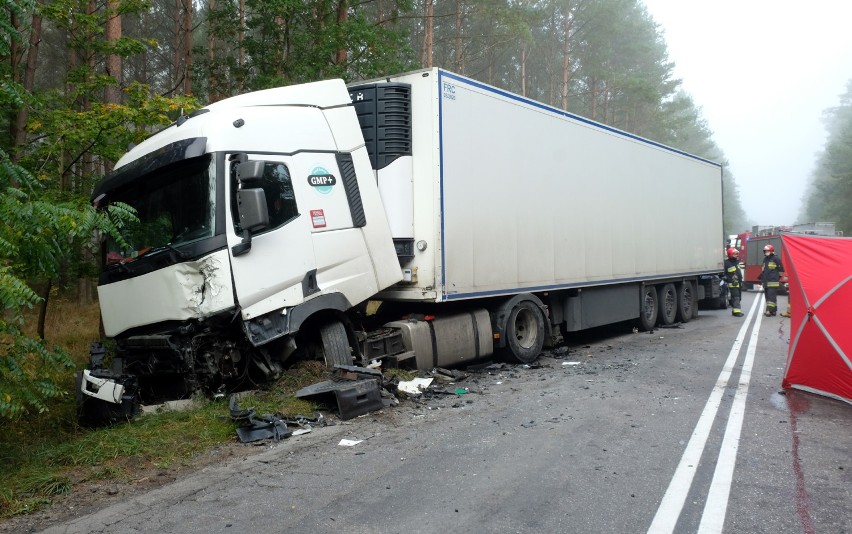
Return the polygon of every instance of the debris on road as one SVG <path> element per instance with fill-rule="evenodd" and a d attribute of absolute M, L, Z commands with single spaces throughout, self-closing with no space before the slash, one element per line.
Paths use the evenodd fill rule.
<path fill-rule="evenodd" d="M 365 367 L 344 365 L 336 365 L 325 380 L 304 387 L 295 393 L 296 398 L 310 398 L 323 403 L 331 410 L 335 408 L 340 419 L 347 420 L 406 401 L 431 410 L 435 404 L 440 408 L 446 398 L 449 402 L 448 406 L 458 408 L 470 405 L 474 402 L 470 397 L 488 393 L 489 386 L 499 386 L 519 378 L 521 374 L 555 366 L 562 367 L 568 374 L 593 375 L 615 366 L 610 364 L 594 365 L 581 360 L 561 361 L 570 352 L 564 346 L 549 353 L 542 353 L 542 359 L 526 364 L 509 364 L 501 362 L 485 362 L 468 366 L 463 370 L 436 367 L 430 370 L 417 371 L 415 377 L 410 373 L 389 372 L 385 375 L 380 366 Z M 234 404 L 231 417 L 239 424 L 238 433 L 242 441 L 269 439 L 277 440 L 311 431 L 309 427 L 288 428 L 288 419 L 277 416 L 257 416 L 250 410 L 241 410 Z M 463 396 L 467 399 L 452 400 Z M 587 379 L 587 384 L 595 381 Z"/>
<path fill-rule="evenodd" d="M 238 425 L 236 432 L 242 443 L 249 443 L 266 439 L 271 439 L 276 442 L 294 435 L 299 435 L 312 431 L 313 425 L 326 426 L 327 422 L 322 414 L 316 414 L 312 417 L 300 415 L 294 416 L 286 416 L 282 414 L 269 414 L 257 415 L 253 409 L 244 409 L 239 406 L 236 395 L 232 395 L 229 400 L 229 405 L 231 420 Z M 290 426 L 297 427 L 297 430 L 290 430 Z"/>
<path fill-rule="evenodd" d="M 317 397 L 329 400 L 332 394 L 338 407 L 339 416 L 343 420 L 347 420 L 369 412 L 382 409 L 385 405 L 382 397 L 381 388 L 383 381 L 383 376 L 381 370 L 377 369 L 354 366 L 336 365 L 332 374 L 331 379 L 304 387 L 295 393 L 297 398 L 306 398 Z"/>
<path fill-rule="evenodd" d="M 432 378 L 415 378 L 409 381 L 400 381 L 397 385 L 397 390 L 408 395 L 419 395 L 430 386 L 433 380 Z"/>

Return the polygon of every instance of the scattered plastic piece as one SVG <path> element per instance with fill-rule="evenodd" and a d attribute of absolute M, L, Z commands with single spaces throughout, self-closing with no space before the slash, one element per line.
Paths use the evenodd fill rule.
<path fill-rule="evenodd" d="M 423 390 L 427 389 L 431 384 L 433 380 L 432 378 L 415 378 L 409 381 L 400 381 L 398 385 L 398 390 L 411 395 L 417 395 L 421 394 Z"/>
<path fill-rule="evenodd" d="M 356 445 L 362 441 L 364 440 L 357 440 L 341 439 L 340 443 L 339 441 L 339 446 L 344 446 L 351 447 Z"/>

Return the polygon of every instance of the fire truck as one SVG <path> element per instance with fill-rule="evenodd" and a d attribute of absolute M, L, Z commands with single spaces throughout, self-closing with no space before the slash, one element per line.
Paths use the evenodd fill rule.
<path fill-rule="evenodd" d="M 739 255 L 745 278 L 743 286 L 744 290 L 751 290 L 762 284 L 761 277 L 764 256 L 763 249 L 766 245 L 772 245 L 777 256 L 781 257 L 782 242 L 781 233 L 791 233 L 830 236 L 842 235 L 842 232 L 835 231 L 835 223 L 825 222 L 817 222 L 785 226 L 753 226 L 752 230 L 730 236 L 728 245 L 739 250 Z M 786 291 L 788 286 L 786 273 L 781 273 L 781 292 Z"/>

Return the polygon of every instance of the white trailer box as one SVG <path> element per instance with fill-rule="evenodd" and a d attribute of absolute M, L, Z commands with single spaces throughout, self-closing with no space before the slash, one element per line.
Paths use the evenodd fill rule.
<path fill-rule="evenodd" d="M 382 299 L 447 301 L 716 273 L 722 270 L 722 190 L 721 165 L 437 68 L 384 79 L 411 86 L 411 152 L 376 172 L 394 239 L 411 238 L 417 249 L 403 266 L 407 280 L 379 294 Z M 357 104 L 362 86 L 350 87 L 350 95 Z"/>

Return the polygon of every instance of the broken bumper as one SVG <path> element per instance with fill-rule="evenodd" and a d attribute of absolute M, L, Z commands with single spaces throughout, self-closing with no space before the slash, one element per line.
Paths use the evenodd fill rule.
<path fill-rule="evenodd" d="M 83 395 L 111 403 L 120 404 L 125 392 L 125 386 L 110 378 L 104 378 L 93 376 L 90 370 L 86 369 L 82 371 L 82 380 L 80 390 Z"/>
<path fill-rule="evenodd" d="M 134 375 L 118 374 L 102 369 L 85 369 L 77 374 L 77 410 L 79 423 L 84 426 L 96 427 L 130 420 L 140 413 L 140 406 L 137 381 Z"/>

